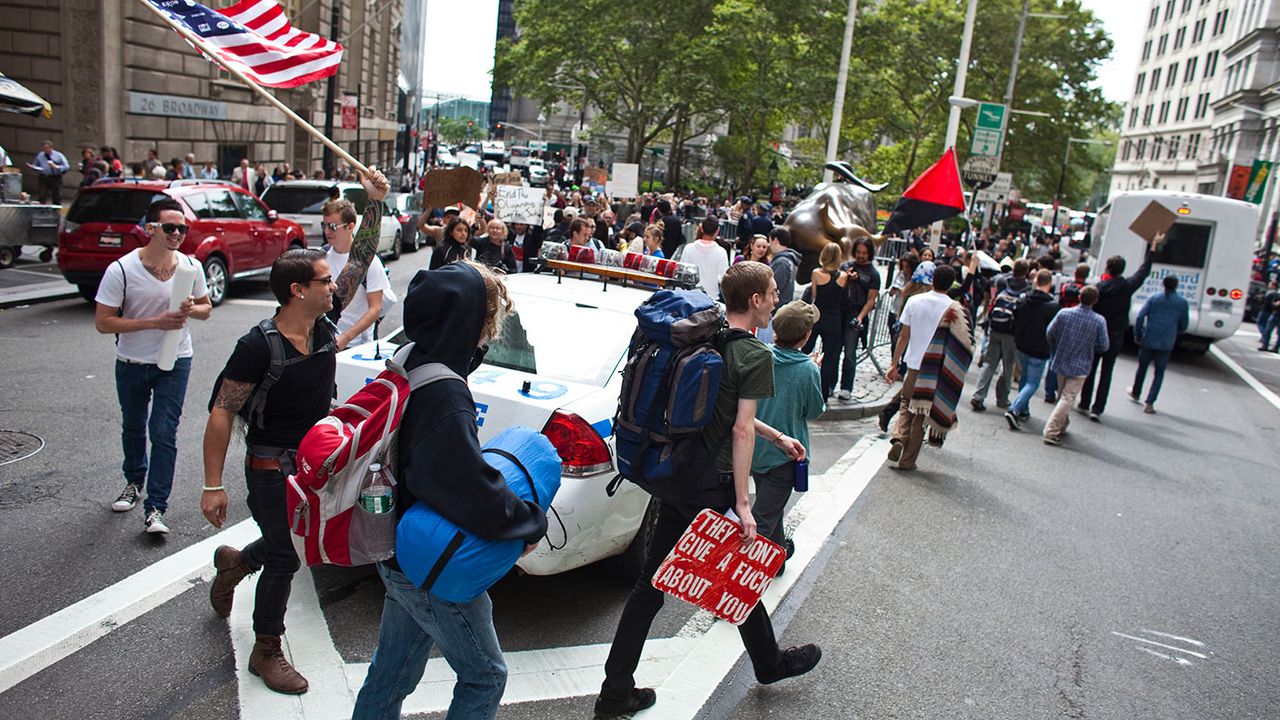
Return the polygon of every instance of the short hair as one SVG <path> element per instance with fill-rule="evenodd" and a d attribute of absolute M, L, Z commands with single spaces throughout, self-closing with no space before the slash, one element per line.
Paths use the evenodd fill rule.
<path fill-rule="evenodd" d="M 826 271 L 834 271 L 838 269 L 843 258 L 844 252 L 842 245 L 837 242 L 831 242 L 821 248 L 819 256 L 819 266 Z"/>
<path fill-rule="evenodd" d="M 1035 276 L 1035 285 L 1039 287 L 1050 286 L 1053 281 L 1053 272 L 1047 269 L 1040 269 Z"/>
<path fill-rule="evenodd" d="M 571 236 L 579 232 L 588 226 L 589 219 L 579 217 L 575 217 L 569 225 L 569 232 Z"/>
<path fill-rule="evenodd" d="M 1085 263 L 1079 263 L 1076 267 L 1074 273 L 1075 280 L 1082 282 L 1087 279 L 1090 271 L 1089 265 Z"/>
<path fill-rule="evenodd" d="M 1163 279 L 1163 286 L 1166 292 L 1173 292 L 1177 289 L 1179 282 L 1176 275 L 1166 275 Z"/>
<path fill-rule="evenodd" d="M 720 287 L 728 312 L 744 312 L 749 309 L 751 297 L 756 294 L 763 294 L 768 292 L 770 281 L 774 279 L 773 272 L 767 265 L 754 261 L 743 261 L 730 266 L 720 281 Z"/>
<path fill-rule="evenodd" d="M 353 203 L 346 199 L 328 200 L 322 207 L 321 216 L 339 215 L 344 223 L 355 223 L 358 217 Z"/>
<path fill-rule="evenodd" d="M 1023 278 L 1028 275 L 1030 268 L 1030 263 L 1024 259 L 1018 259 L 1013 264 L 1013 268 L 1012 273 L 1015 278 Z"/>
<path fill-rule="evenodd" d="M 1117 276 L 1121 275 L 1124 271 L 1126 266 L 1126 262 L 1123 256 L 1117 255 L 1107 258 L 1105 265 L 1106 272 L 1110 275 Z"/>
<path fill-rule="evenodd" d="M 776 226 L 770 230 L 768 236 L 770 240 L 775 240 L 784 247 L 790 248 L 793 244 L 793 240 L 789 231 L 786 227 L 780 226 Z"/>
<path fill-rule="evenodd" d="M 718 233 L 719 227 L 719 223 L 718 219 L 708 214 L 701 222 L 700 226 L 701 232 L 704 237 L 713 237 Z"/>
<path fill-rule="evenodd" d="M 1099 298 L 1099 292 L 1096 286 L 1088 285 L 1081 290 L 1080 299 L 1080 304 L 1086 307 L 1091 307 L 1095 305 Z"/>
<path fill-rule="evenodd" d="M 656 205 L 657 208 L 664 216 L 672 213 L 672 207 L 669 201 L 664 198 L 659 200 Z"/>
<path fill-rule="evenodd" d="M 489 220 L 486 224 L 486 230 L 490 226 L 496 224 L 501 227 L 503 232 L 504 236 L 507 234 L 508 230 L 506 223 L 499 219 L 495 218 Z"/>
<path fill-rule="evenodd" d="M 935 266 L 933 278 L 933 289 L 940 291 L 948 291 L 954 283 L 956 278 L 956 270 L 950 265 L 944 265 Z"/>
<path fill-rule="evenodd" d="M 318 248 L 295 248 L 282 253 L 272 264 L 269 279 L 269 287 L 281 306 L 287 306 L 292 299 L 291 285 L 295 283 L 308 283 L 314 279 L 314 262 L 326 259 L 326 253 Z"/>
<path fill-rule="evenodd" d="M 159 222 L 160 213 L 164 211 L 176 211 L 185 215 L 182 205 L 174 198 L 167 196 L 163 196 L 155 200 L 148 206 L 145 217 L 146 223 L 154 223 Z"/>

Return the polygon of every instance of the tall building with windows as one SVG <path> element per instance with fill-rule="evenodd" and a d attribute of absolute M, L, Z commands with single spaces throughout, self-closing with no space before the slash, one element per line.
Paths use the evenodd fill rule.
<path fill-rule="evenodd" d="M 1152 0 L 1145 20 L 1141 58 L 1135 74 L 1132 96 L 1125 109 L 1120 140 L 1111 181 L 1111 192 L 1147 188 L 1213 193 L 1222 192 L 1208 167 L 1217 162 L 1213 139 L 1217 101 L 1221 96 L 1221 81 L 1231 62 L 1225 55 L 1233 40 L 1232 26 L 1238 23 L 1240 5 L 1275 5 L 1271 0 Z"/>

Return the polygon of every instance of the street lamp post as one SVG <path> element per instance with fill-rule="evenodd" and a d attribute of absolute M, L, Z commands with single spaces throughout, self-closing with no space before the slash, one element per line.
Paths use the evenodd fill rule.
<path fill-rule="evenodd" d="M 1059 183 L 1054 198 L 1054 204 L 1053 221 L 1056 228 L 1058 221 L 1058 211 L 1062 198 L 1065 181 L 1065 175 L 1069 162 L 1069 158 L 1072 144 L 1077 143 L 1109 146 L 1113 144 L 1111 141 L 1086 138 L 1080 138 L 1070 137 L 1068 141 L 1064 158 L 1060 171 Z"/>

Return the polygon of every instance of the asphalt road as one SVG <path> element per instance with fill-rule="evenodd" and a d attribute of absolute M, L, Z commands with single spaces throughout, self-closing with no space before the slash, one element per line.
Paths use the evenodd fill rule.
<path fill-rule="evenodd" d="M 926 450 L 915 475 L 882 467 L 773 615 L 783 645 L 818 641 L 825 660 L 811 676 L 766 688 L 754 686 L 742 664 L 718 686 L 707 686 L 704 718 L 882 718 L 1266 718 L 1280 716 L 1280 698 L 1272 676 L 1279 660 L 1275 511 L 1274 448 L 1280 413 L 1210 356 L 1177 356 L 1154 417 L 1122 398 L 1134 359 L 1122 356 L 1109 412 L 1098 425 L 1075 415 L 1067 448 L 1047 448 L 1034 433 L 1011 434 L 998 414 L 962 412 L 962 424 L 941 452 Z M 200 442 L 209 390 L 236 338 L 271 309 L 264 282 L 233 288 L 232 299 L 193 329 L 196 357 L 179 440 L 178 476 L 168 516 L 174 533 L 160 542 L 141 534 L 141 513 L 115 514 L 106 509 L 121 487 L 111 338 L 93 332 L 90 306 L 76 299 L 0 311 L 0 331 L 8 385 L 0 400 L 0 428 L 36 433 L 49 444 L 32 458 L 0 467 L 0 538 L 7 561 L 0 569 L 0 639 L 214 534 L 199 514 Z M 244 701 L 227 624 L 210 613 L 205 582 L 194 580 L 189 589 L 0 694 L 0 718 L 234 718 Z M 615 563 L 603 563 L 552 578 L 509 577 L 493 589 L 497 627 L 508 653 L 608 643 L 630 582 Z M 320 568 L 314 586 L 333 645 L 347 663 L 367 662 L 374 646 L 382 587 L 369 570 Z M 820 474 L 875 426 L 871 420 L 816 426 L 813 474 Z M 590 698 L 582 695 L 507 706 L 501 718 L 589 717 Z M 653 637 L 673 637 L 685 628 L 694 613 L 673 601 L 654 626 Z M 248 518 L 239 470 L 231 463 L 226 479 L 232 491 L 231 523 Z M 1241 364 L 1256 363 L 1256 338 L 1241 336 L 1220 346 Z M 398 289 L 427 261 L 425 251 L 389 264 Z M 1037 429 L 1048 407 L 1036 400 L 1032 427 Z M 398 306 L 386 326 L 398 326 Z"/>

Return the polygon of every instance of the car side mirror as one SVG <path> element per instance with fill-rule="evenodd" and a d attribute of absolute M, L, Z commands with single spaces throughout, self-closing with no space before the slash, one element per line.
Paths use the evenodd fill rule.
<path fill-rule="evenodd" d="M 278 212 L 273 209 L 267 211 L 266 219 L 268 223 L 275 223 L 278 219 Z"/>

